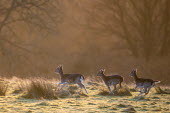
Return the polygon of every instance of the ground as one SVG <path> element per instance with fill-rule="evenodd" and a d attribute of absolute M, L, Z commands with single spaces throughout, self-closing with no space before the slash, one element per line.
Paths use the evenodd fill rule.
<path fill-rule="evenodd" d="M 153 88 L 152 91 L 146 96 L 138 96 L 138 92 L 131 92 L 133 96 L 116 96 L 106 95 L 108 96 L 99 95 L 100 90 L 101 92 L 101 87 L 107 91 L 106 86 L 102 85 L 98 86 L 100 87 L 99 89 L 97 85 L 92 85 L 86 84 L 89 94 L 87 95 L 74 96 L 65 98 L 61 98 L 49 100 L 45 99 L 26 99 L 22 97 L 21 98 L 22 93 L 16 94 L 11 92 L 14 90 L 14 84 L 10 89 L 6 95 L 7 96 L 0 96 L 0 112 L 15 113 L 13 112 L 24 113 L 32 112 L 35 113 L 77 113 L 81 112 L 82 113 L 105 112 L 109 113 L 124 112 L 132 113 L 135 112 L 142 113 L 144 112 L 149 113 L 153 112 L 162 113 L 170 113 L 170 95 L 168 94 L 155 94 Z"/>

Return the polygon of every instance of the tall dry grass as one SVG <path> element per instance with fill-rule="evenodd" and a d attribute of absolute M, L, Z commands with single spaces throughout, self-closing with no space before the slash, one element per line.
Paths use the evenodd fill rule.
<path fill-rule="evenodd" d="M 19 82 L 18 84 L 18 88 L 13 92 L 15 93 L 24 92 L 22 96 L 23 98 L 34 99 L 56 99 L 60 98 L 75 97 L 75 94 L 81 96 L 87 96 L 82 94 L 84 93 L 80 93 L 78 92 L 79 88 L 79 87 L 75 85 L 68 85 L 65 87 L 61 89 L 62 88 L 56 85 L 58 84 L 54 84 L 52 81 L 41 79 L 32 79 L 34 80 L 30 80 Z"/>
<path fill-rule="evenodd" d="M 0 96 L 5 96 L 7 92 L 9 86 L 8 83 L 7 83 L 4 81 L 0 81 Z"/>
<path fill-rule="evenodd" d="M 54 85 L 49 82 L 45 81 L 46 80 L 35 79 L 33 80 L 31 80 L 24 83 L 20 83 L 22 84 L 21 90 L 25 89 L 23 90 L 25 90 L 25 94 L 21 97 L 32 99 L 32 98 L 39 99 L 57 99 L 57 96 L 54 90 L 55 86 L 54 88 Z"/>

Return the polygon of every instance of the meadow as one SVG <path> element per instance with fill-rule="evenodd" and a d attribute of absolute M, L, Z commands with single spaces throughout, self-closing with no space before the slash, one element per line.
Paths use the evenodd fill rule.
<path fill-rule="evenodd" d="M 76 85 L 68 85 L 61 89 L 60 87 L 56 87 L 58 82 L 54 80 L 40 79 L 21 79 L 16 78 L 12 79 L 1 79 L 0 86 L 0 112 L 4 112 L 11 113 L 15 112 L 22 113 L 66 113 L 80 113 L 78 112 L 86 113 L 101 112 L 114 113 L 119 112 L 132 113 L 137 112 L 142 113 L 144 112 L 149 113 L 153 112 L 168 113 L 170 112 L 170 88 L 167 86 L 159 86 L 151 89 L 151 90 L 147 96 L 138 96 L 139 92 L 137 92 L 133 89 L 134 85 L 127 84 L 123 84 L 123 88 L 118 90 L 114 95 L 110 95 L 105 85 L 101 82 L 87 80 L 83 83 L 86 85 L 89 94 L 85 94 L 84 90 L 82 90 Z"/>
<path fill-rule="evenodd" d="M 0 112 L 15 113 L 78 113 L 102 113 L 100 112 L 112 113 L 123 112 L 132 113 L 136 112 L 141 113 L 150 113 L 155 112 L 166 113 L 170 113 L 170 36 L 170 0 L 81 0 L 0 0 Z M 147 96 L 138 96 L 139 92 L 134 91 L 133 77 L 128 76 L 133 69 L 138 69 L 139 77 L 152 79 L 155 81 L 162 81 L 154 89 L 153 87 Z M 81 90 L 78 85 L 68 85 L 61 89 L 58 85 L 59 81 L 62 77 L 54 73 L 59 64 L 63 65 L 64 71 L 58 71 L 60 75 L 70 73 L 79 73 L 84 75 L 85 79 L 83 83 L 87 88 L 88 94 L 85 93 L 84 89 Z M 101 79 L 96 76 L 99 70 L 106 69 L 106 74 L 121 75 L 124 80 L 122 86 L 124 86 L 113 94 L 115 95 L 110 95 L 106 86 Z M 75 77 L 66 77 L 68 82 L 75 81 Z M 82 80 L 82 75 L 79 79 L 79 86 Z"/>

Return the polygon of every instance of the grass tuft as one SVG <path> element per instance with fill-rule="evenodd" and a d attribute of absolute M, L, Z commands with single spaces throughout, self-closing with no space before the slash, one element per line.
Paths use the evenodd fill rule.
<path fill-rule="evenodd" d="M 132 96 L 132 95 L 128 87 L 125 87 L 121 88 L 114 92 L 114 94 L 114 96 Z M 111 94 L 105 89 L 100 89 L 100 93 L 99 91 L 98 95 L 106 96 L 110 96 L 113 95 L 113 94 Z"/>
<path fill-rule="evenodd" d="M 156 92 L 156 94 L 170 94 L 170 93 L 167 92 L 162 90 L 161 88 L 157 86 L 158 87 L 154 87 Z"/>
<path fill-rule="evenodd" d="M 83 93 L 82 89 L 81 91 L 78 90 L 80 90 L 79 86 L 75 85 L 68 85 L 68 86 L 62 89 L 58 90 L 57 95 L 59 95 L 60 98 L 63 98 L 71 96 L 72 97 L 80 98 L 81 96 L 86 97 L 87 97 L 89 96 L 84 93 Z"/>
<path fill-rule="evenodd" d="M 85 97 L 90 97 L 88 95 L 82 92 L 80 92 L 79 95 Z"/>
<path fill-rule="evenodd" d="M 21 81 L 17 83 L 17 87 L 15 89 L 12 93 L 17 94 L 24 92 L 25 87 L 26 89 L 24 82 L 25 81 Z"/>
<path fill-rule="evenodd" d="M 127 87 L 120 88 L 120 89 L 116 91 L 114 95 L 119 96 L 132 96 L 132 95 L 129 88 L 126 86 Z"/>
<path fill-rule="evenodd" d="M 129 107 L 131 108 L 128 108 L 122 111 L 122 112 L 131 113 L 135 113 L 136 111 L 133 107 Z"/>
<path fill-rule="evenodd" d="M 71 94 L 75 94 L 77 92 L 78 88 L 78 86 L 74 85 L 70 85 L 70 87 L 69 85 L 67 89 Z"/>
<path fill-rule="evenodd" d="M 67 90 L 66 90 L 60 89 L 62 90 L 58 90 L 56 93 L 57 97 L 62 98 L 66 98 L 71 96 L 71 93 Z"/>
<path fill-rule="evenodd" d="M 110 110 L 117 110 L 117 108 L 113 107 L 111 107 Z"/>
<path fill-rule="evenodd" d="M 100 104 L 98 107 L 100 109 L 107 108 L 111 107 L 105 104 Z"/>
<path fill-rule="evenodd" d="M 134 88 L 130 88 L 130 91 L 133 92 L 137 92 Z"/>
<path fill-rule="evenodd" d="M 45 102 L 41 102 L 35 105 L 42 106 L 49 106 L 50 104 L 48 102 L 44 101 Z"/>
<path fill-rule="evenodd" d="M 87 97 L 87 95 L 83 93 L 78 93 L 78 91 L 79 87 L 75 85 L 70 85 L 66 86 L 63 88 L 62 89 L 59 87 L 56 88 L 53 84 L 44 80 L 39 80 L 33 79 L 35 80 L 28 81 L 30 82 L 22 83 L 21 88 L 18 89 L 23 90 L 23 89 L 27 90 L 25 91 L 26 93 L 21 97 L 32 99 L 52 99 L 65 98 L 73 96 L 71 97 L 73 97 L 77 94 L 79 97 L 82 96 Z"/>
<path fill-rule="evenodd" d="M 126 108 L 128 106 L 124 104 L 120 104 L 116 106 L 119 108 Z"/>
<path fill-rule="evenodd" d="M 8 89 L 8 84 L 3 81 L 1 81 L 0 84 L 0 96 L 5 96 Z"/>
<path fill-rule="evenodd" d="M 95 86 L 99 86 L 99 83 L 89 81 L 88 83 L 87 81 L 87 84 Z"/>
<path fill-rule="evenodd" d="M 26 89 L 24 90 L 26 90 L 26 94 L 25 94 L 21 97 L 32 99 L 43 99 L 41 98 L 46 99 L 57 99 L 57 96 L 54 90 L 53 91 L 54 87 L 51 83 L 50 83 L 43 80 L 30 80 L 32 81 L 28 82 L 24 85 Z"/>
<path fill-rule="evenodd" d="M 98 95 L 107 96 L 111 96 L 111 94 L 105 89 L 100 89 L 99 93 L 98 94 Z"/>

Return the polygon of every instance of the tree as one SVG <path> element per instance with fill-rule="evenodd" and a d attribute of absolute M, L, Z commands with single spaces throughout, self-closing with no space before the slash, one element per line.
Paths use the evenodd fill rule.
<path fill-rule="evenodd" d="M 30 58 L 29 60 L 30 55 L 35 55 L 38 49 L 38 47 L 36 47 L 37 43 L 41 43 L 39 42 L 39 38 L 35 39 L 32 39 L 30 34 L 30 39 L 26 39 L 23 35 L 29 34 L 36 33 L 39 35 L 43 36 L 42 34 L 46 35 L 50 33 L 56 33 L 57 31 L 58 24 L 61 20 L 61 5 L 58 0 L 57 1 L 51 0 L 1 0 L 0 3 L 0 56 L 1 60 L 0 62 L 2 66 L 0 67 L 7 67 L 9 72 L 9 66 L 11 69 L 14 67 L 15 63 L 19 63 L 19 60 L 23 60 L 26 62 L 30 62 Z"/>
<path fill-rule="evenodd" d="M 96 7 L 90 12 L 89 19 L 89 24 L 90 28 L 94 29 L 104 34 L 114 35 L 115 36 L 121 38 L 125 40 L 131 53 L 136 57 L 143 57 L 147 60 L 148 60 L 153 56 L 167 56 L 170 51 L 170 40 L 169 42 L 170 37 L 169 33 L 170 21 L 169 17 L 170 13 L 170 1 L 168 0 L 125 0 L 127 1 L 121 0 L 97 0 L 92 7 Z"/>

